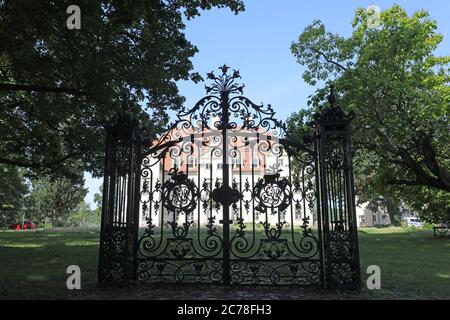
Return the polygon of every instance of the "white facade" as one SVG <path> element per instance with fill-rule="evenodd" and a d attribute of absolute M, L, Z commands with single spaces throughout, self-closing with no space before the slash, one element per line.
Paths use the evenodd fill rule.
<path fill-rule="evenodd" d="M 281 170 L 279 179 L 288 178 L 289 172 L 289 158 L 284 155 L 279 157 L 271 156 L 264 157 L 263 161 L 252 159 L 231 160 L 229 165 L 230 175 L 230 186 L 235 181 L 241 191 L 243 198 L 234 205 L 230 205 L 230 217 L 235 223 L 242 213 L 243 223 L 252 223 L 254 213 L 256 224 L 267 221 L 273 226 L 277 223 L 284 221 L 290 225 L 299 226 L 304 223 L 304 217 L 309 219 L 308 227 L 312 227 L 314 223 L 313 216 L 306 199 L 301 199 L 301 194 L 294 193 L 294 200 L 299 200 L 297 206 L 291 205 L 283 212 L 268 213 L 267 216 L 254 210 L 251 191 L 258 180 L 264 177 L 265 169 L 276 165 Z M 150 192 L 141 192 L 140 221 L 140 227 L 144 229 L 147 225 L 147 219 L 151 213 L 152 219 L 152 224 L 159 227 L 169 221 L 173 221 L 173 213 L 169 213 L 160 203 L 155 206 L 155 202 L 160 201 L 161 193 L 155 192 L 157 184 L 170 179 L 169 169 L 174 167 L 181 168 L 183 172 L 188 174 L 188 178 L 194 181 L 199 189 L 201 200 L 209 199 L 209 191 L 215 189 L 216 182 L 222 184 L 223 168 L 221 157 L 212 157 L 201 156 L 200 164 L 196 158 L 188 158 L 182 159 L 178 157 L 162 161 L 146 169 L 147 173 L 142 179 L 148 183 L 148 190 L 152 190 L 153 201 L 150 203 Z M 215 203 L 209 200 L 205 202 L 199 200 L 193 212 L 188 218 L 183 214 L 179 214 L 175 221 L 180 225 L 188 221 L 192 221 L 196 224 L 205 225 L 209 222 L 211 215 L 215 217 L 214 224 L 219 226 L 219 221 L 222 220 L 222 208 L 216 209 Z M 252 170 L 248 170 L 248 164 L 241 163 L 246 161 L 250 162 Z M 245 190 L 246 181 L 249 183 L 249 190 Z M 247 169 L 239 171 L 239 165 Z M 204 183 L 207 183 L 207 188 L 203 189 Z M 264 168 L 262 162 L 266 163 Z M 146 206 L 141 205 L 146 202 Z M 212 212 L 210 207 L 212 203 Z M 145 206 L 145 215 L 143 209 Z"/>
<path fill-rule="evenodd" d="M 368 208 L 368 202 L 362 204 L 356 205 L 356 211 L 358 227 L 368 227 L 387 226 L 391 225 L 390 217 L 386 210 L 381 209 L 377 211 L 373 211 Z"/>
<path fill-rule="evenodd" d="M 243 199 L 234 206 L 230 206 L 230 217 L 235 223 L 241 212 L 245 223 L 253 222 L 253 203 L 251 199 L 251 193 L 244 190 L 247 179 L 251 190 L 260 178 L 264 177 L 265 171 L 261 162 L 265 162 L 265 167 L 269 168 L 275 165 L 280 169 L 280 179 L 289 176 L 289 158 L 285 155 L 278 157 L 265 156 L 263 161 L 256 159 L 230 159 L 230 185 L 234 178 L 242 183 L 242 188 Z M 194 157 L 183 159 L 179 157 L 170 158 L 149 167 L 147 176 L 142 179 L 147 179 L 150 190 L 155 190 L 157 182 L 170 180 L 169 169 L 174 167 L 183 168 L 188 174 L 188 178 L 194 181 L 201 190 L 206 181 L 209 190 L 215 189 L 216 182 L 222 184 L 223 166 L 221 157 L 213 157 L 206 155 L 198 159 Z M 300 210 L 295 210 L 294 206 L 288 208 L 285 213 L 268 214 L 267 221 L 272 225 L 284 221 L 295 226 L 301 226 L 305 217 L 309 219 L 308 227 L 313 227 L 315 222 L 307 202 L 301 199 L 300 204 Z M 149 193 L 141 193 L 140 227 L 145 229 L 150 211 L 152 212 L 152 223 L 158 227 L 173 219 L 160 203 L 155 211 L 155 202 L 159 201 L 161 194 L 153 191 L 153 203 L 148 203 L 144 214 L 142 203 L 150 200 Z M 356 206 L 357 223 L 359 227 L 368 227 L 387 226 L 391 225 L 390 217 L 386 210 L 371 211 L 368 207 L 368 202 Z M 216 210 L 214 203 L 212 213 L 210 207 L 210 201 L 205 209 L 203 202 L 198 203 L 190 218 L 181 213 L 176 220 L 179 225 L 185 222 L 187 218 L 197 224 L 206 225 L 211 215 L 215 216 L 214 223 L 218 225 L 222 217 L 222 209 Z M 238 166 L 245 166 L 244 161 L 249 161 L 254 173 L 252 182 L 252 171 L 244 170 L 239 174 Z M 255 223 L 263 222 L 267 219 L 262 213 L 255 212 Z M 200 199 L 209 199 L 208 192 L 200 190 Z M 245 200 L 249 200 L 249 206 L 245 209 Z M 294 195 L 294 200 L 298 199 L 298 195 Z M 160 216 L 164 210 L 165 217 Z"/>

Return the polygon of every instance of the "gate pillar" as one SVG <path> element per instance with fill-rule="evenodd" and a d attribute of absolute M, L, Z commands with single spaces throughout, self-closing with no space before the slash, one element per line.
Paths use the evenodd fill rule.
<path fill-rule="evenodd" d="M 325 284 L 328 289 L 352 289 L 359 288 L 361 284 L 356 213 L 352 159 L 351 126 L 352 114 L 347 114 L 337 105 L 333 86 L 328 98 L 329 106 L 324 107 L 315 116 L 315 122 L 318 132 L 319 162 L 319 177 L 322 220 Z"/>
<path fill-rule="evenodd" d="M 128 103 L 124 100 L 122 106 L 122 110 L 113 122 L 106 126 L 105 168 L 103 186 L 102 211 L 98 274 L 98 284 L 103 287 L 126 286 L 135 278 L 136 266 L 136 248 L 139 226 L 139 213 L 136 199 L 139 193 L 139 174 L 138 174 L 141 143 L 141 139 L 138 128 L 138 122 L 128 110 Z"/>

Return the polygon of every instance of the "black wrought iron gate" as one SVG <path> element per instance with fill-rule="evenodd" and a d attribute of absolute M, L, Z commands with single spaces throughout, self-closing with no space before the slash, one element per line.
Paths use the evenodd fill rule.
<path fill-rule="evenodd" d="M 103 285 L 123 285 L 133 281 L 148 282 L 315 285 L 325 287 L 359 287 L 359 265 L 353 184 L 350 132 L 350 118 L 335 103 L 334 93 L 330 95 L 328 106 L 317 113 L 309 135 L 296 142 L 287 136 L 285 125 L 276 119 L 270 106 L 257 105 L 242 95 L 243 87 L 235 82 L 240 76 L 238 70 L 228 74 L 229 67 L 223 65 L 219 75 L 208 73 L 212 85 L 206 88 L 208 94 L 191 109 L 180 113 L 178 118 L 158 140 L 144 143 L 139 137 L 137 125 L 125 111 L 108 130 L 99 269 L 99 283 Z"/>

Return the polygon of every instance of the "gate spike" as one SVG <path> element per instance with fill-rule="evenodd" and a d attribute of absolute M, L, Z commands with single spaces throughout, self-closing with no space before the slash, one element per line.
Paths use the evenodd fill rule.
<path fill-rule="evenodd" d="M 333 84 L 331 84 L 330 87 L 330 93 L 328 97 L 328 101 L 330 104 L 332 108 L 334 108 L 336 103 L 335 88 Z"/>

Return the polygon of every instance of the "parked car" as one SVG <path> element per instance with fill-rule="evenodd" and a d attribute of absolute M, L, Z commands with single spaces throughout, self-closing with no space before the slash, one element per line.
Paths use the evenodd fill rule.
<path fill-rule="evenodd" d="M 405 217 L 404 220 L 407 224 L 409 226 L 419 227 L 423 227 L 424 224 L 419 218 L 415 217 Z"/>
<path fill-rule="evenodd" d="M 14 230 L 24 230 L 33 229 L 37 229 L 37 224 L 33 223 L 34 222 L 27 220 L 29 221 L 25 221 L 22 229 L 22 223 L 15 223 L 10 225 L 9 229 Z"/>

